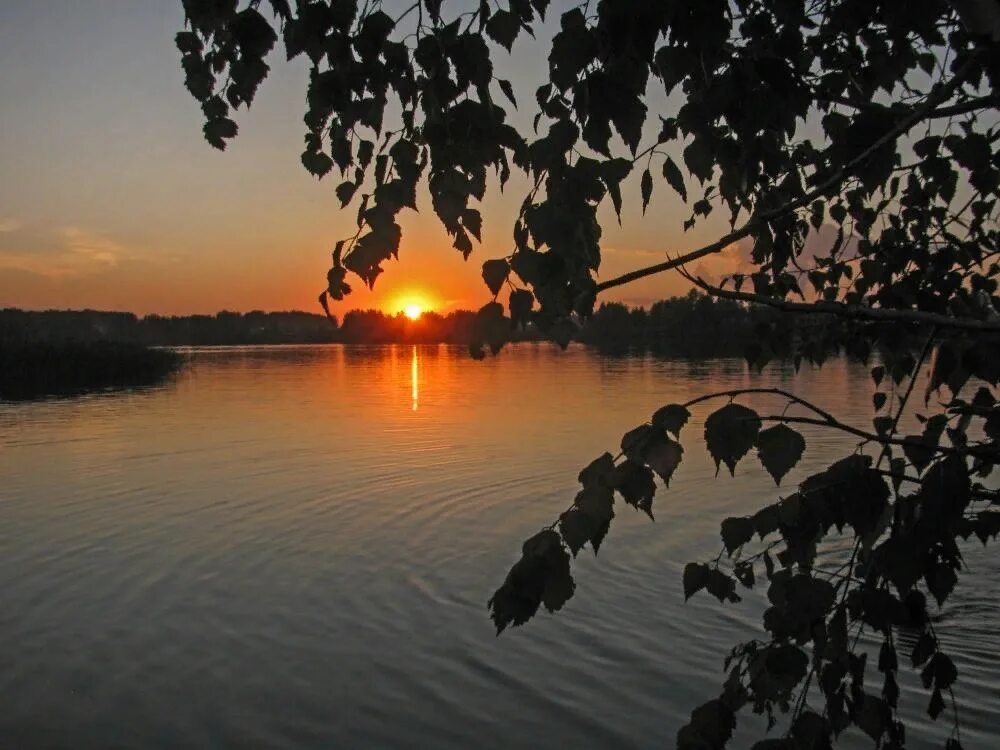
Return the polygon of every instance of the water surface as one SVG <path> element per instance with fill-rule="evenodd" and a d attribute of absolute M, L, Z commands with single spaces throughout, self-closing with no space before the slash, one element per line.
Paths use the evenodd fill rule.
<path fill-rule="evenodd" d="M 585 550 L 575 567 L 578 592 L 565 609 L 495 638 L 484 604 L 518 554 L 520 543 L 571 504 L 578 470 L 664 403 L 682 401 L 712 390 L 766 384 L 792 388 L 861 427 L 871 423 L 867 370 L 837 361 L 818 371 L 771 365 L 761 377 L 748 375 L 741 360 L 695 362 L 603 357 L 584 349 L 522 343 L 480 363 L 447 346 L 201 348 L 177 381 L 149 391 L 0 407 L 0 748 L 341 748 L 669 747 L 694 706 L 719 693 L 723 656 L 736 641 L 760 634 L 761 595 L 724 608 L 701 595 L 684 604 L 679 574 L 686 562 L 716 556 L 721 518 L 750 512 L 852 448 L 853 438 L 812 433 L 804 459 L 779 491 L 753 458 L 744 459 L 734 479 L 716 472 L 698 436 L 711 406 L 700 407 L 685 430 L 687 451 L 669 490 L 657 492 L 654 523 L 622 506 L 598 558 Z M 991 747 L 1000 716 L 996 626 L 1000 565 L 970 544 L 970 574 L 938 627 L 959 668 L 965 748 Z M 926 721 L 923 696 L 909 707 L 911 747 L 940 747 L 951 727 Z M 845 747 L 871 745 L 848 736 Z M 753 718 L 740 728 L 763 731 Z"/>

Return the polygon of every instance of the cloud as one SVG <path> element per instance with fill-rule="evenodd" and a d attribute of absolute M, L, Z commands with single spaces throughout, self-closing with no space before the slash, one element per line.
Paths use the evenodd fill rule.
<path fill-rule="evenodd" d="M 0 268 L 7 270 L 18 270 L 40 275 L 52 279 L 91 275 L 115 268 L 122 262 L 137 257 L 131 250 L 99 233 L 78 227 L 63 227 L 52 230 L 26 226 L 14 220 L 1 220 L 0 225 Z"/>
<path fill-rule="evenodd" d="M 66 248 L 77 257 L 86 262 L 109 266 L 118 266 L 119 261 L 131 255 L 124 247 L 102 236 L 74 227 L 67 227 L 60 230 L 60 234 L 64 240 Z"/>
<path fill-rule="evenodd" d="M 686 266 L 687 271 L 696 277 L 700 277 L 711 284 L 718 285 L 725 278 L 740 273 L 749 273 L 755 270 L 751 257 L 752 247 L 752 242 L 745 238 L 729 245 L 717 254 L 706 256 Z"/>

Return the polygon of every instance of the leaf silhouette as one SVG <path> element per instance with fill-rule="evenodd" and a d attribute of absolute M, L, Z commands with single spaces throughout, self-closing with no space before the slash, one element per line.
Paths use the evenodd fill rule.
<path fill-rule="evenodd" d="M 589 464 L 579 473 L 578 478 L 579 483 L 585 487 L 596 486 L 612 486 L 612 476 L 615 471 L 615 464 L 613 456 L 609 453 L 605 452 Z"/>
<path fill-rule="evenodd" d="M 683 578 L 683 586 L 685 601 L 702 589 L 707 585 L 711 569 L 707 565 L 700 563 L 689 563 L 684 567 Z"/>
<path fill-rule="evenodd" d="M 764 467 L 775 480 L 776 485 L 780 485 L 781 480 L 799 461 L 805 449 L 805 441 L 801 434 L 783 424 L 779 424 L 759 432 L 757 439 L 758 455 Z"/>
<path fill-rule="evenodd" d="M 753 520 L 749 517 L 732 517 L 724 520 L 721 525 L 721 535 L 727 551 L 731 554 L 737 549 L 752 539 L 755 532 L 755 526 Z"/>
<path fill-rule="evenodd" d="M 717 472 L 721 462 L 725 464 L 733 476 L 737 462 L 755 445 L 760 427 L 759 417 L 753 410 L 735 403 L 731 403 L 716 411 L 707 418 L 705 424 L 705 440 L 710 453 L 715 461 Z"/>
<path fill-rule="evenodd" d="M 690 413 L 686 407 L 678 404 L 669 404 L 658 409 L 653 415 L 651 421 L 653 425 L 672 433 L 675 436 L 679 437 L 680 431 L 686 423 L 690 417 Z"/>
<path fill-rule="evenodd" d="M 503 79 L 497 79 L 497 82 L 503 93 L 516 109 L 517 104 L 511 83 L 507 80 Z"/>
<path fill-rule="evenodd" d="M 510 267 L 507 261 L 502 259 L 487 260 L 483 265 L 482 274 L 484 280 L 494 297 L 499 294 L 499 292 L 509 275 Z"/>
<path fill-rule="evenodd" d="M 652 518 L 652 501 L 655 494 L 656 488 L 652 470 L 640 462 L 632 459 L 627 459 L 616 467 L 612 476 L 613 485 L 627 503 L 638 509 L 643 511 Z"/>
<path fill-rule="evenodd" d="M 663 165 L 663 176 L 671 187 L 680 195 L 683 201 L 687 202 L 687 193 L 683 177 L 679 168 L 671 157 L 666 156 Z"/>
<path fill-rule="evenodd" d="M 641 186 L 642 208 L 644 214 L 649 203 L 653 188 L 653 180 L 649 169 L 646 169 L 643 173 L 641 179 Z"/>
<path fill-rule="evenodd" d="M 654 470 L 667 485 L 675 470 L 679 465 L 684 451 L 680 444 L 662 435 L 658 435 L 655 439 L 648 444 L 644 452 L 644 459 L 648 466 Z"/>
<path fill-rule="evenodd" d="M 545 530 L 526 541 L 523 546 L 521 559 L 513 566 L 504 583 L 489 600 L 488 604 L 498 635 L 509 626 L 525 624 L 534 615 L 542 603 L 550 611 L 558 611 L 574 593 L 575 587 L 570 571 L 569 554 L 563 545 L 559 534 L 552 530 Z"/>
<path fill-rule="evenodd" d="M 523 328 L 530 322 L 532 309 L 534 304 L 534 298 L 530 291 L 524 290 L 513 290 L 510 295 L 509 302 L 510 317 L 513 325 Z"/>
<path fill-rule="evenodd" d="M 497 9 L 490 17 L 486 24 L 485 30 L 491 39 L 510 51 L 520 29 L 520 22 L 514 14 L 502 9 Z"/>

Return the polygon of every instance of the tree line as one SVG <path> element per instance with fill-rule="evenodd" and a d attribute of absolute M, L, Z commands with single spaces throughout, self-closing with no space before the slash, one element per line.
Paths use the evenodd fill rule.
<path fill-rule="evenodd" d="M 85 342 L 112 341 L 157 346 L 236 345 L 292 343 L 327 343 L 337 340 L 337 322 L 320 315 L 300 311 L 280 312 L 253 311 L 246 313 L 222 311 L 214 315 L 163 316 L 155 315 L 138 316 L 128 312 L 57 310 L 31 311 L 16 309 L 2 309 L 0 313 L 0 342 Z"/>
<path fill-rule="evenodd" d="M 348 311 L 340 322 L 336 317 L 299 311 L 242 313 L 223 311 L 213 315 L 166 316 L 156 315 L 139 316 L 125 312 L 2 309 L 0 313 L 0 341 L 88 342 L 113 341 L 158 346 L 192 346 L 314 343 L 434 343 L 468 344 L 475 334 L 477 313 L 465 309 L 446 313 L 424 312 L 418 320 L 373 309 Z M 744 356 L 752 334 L 762 326 L 776 325 L 781 318 L 769 309 L 711 297 L 691 289 L 688 295 L 661 300 L 647 307 L 604 302 L 574 333 L 572 338 L 611 354 L 644 351 L 673 356 Z M 546 337 L 532 325 L 511 334 L 516 340 L 538 340 Z"/>

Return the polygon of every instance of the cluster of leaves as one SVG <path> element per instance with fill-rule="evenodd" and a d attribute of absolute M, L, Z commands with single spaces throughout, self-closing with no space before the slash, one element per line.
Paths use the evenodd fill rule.
<path fill-rule="evenodd" d="M 190 28 L 176 35 L 189 90 L 201 103 L 206 116 L 205 135 L 211 144 L 221 149 L 238 132 L 229 110 L 252 103 L 257 88 L 270 69 L 264 60 L 281 34 L 288 60 L 304 55 L 311 63 L 307 100 L 305 146 L 301 163 L 320 179 L 336 169 L 343 177 L 334 191 L 342 206 L 357 202 L 356 234 L 337 242 L 321 303 L 326 307 L 328 298 L 339 300 L 351 291 L 346 274 L 354 273 L 371 288 L 389 259 L 398 256 L 401 234 L 398 215 L 405 208 L 416 209 L 417 186 L 425 178 L 435 212 L 465 258 L 472 252 L 472 238 L 481 239 L 482 216 L 472 203 L 484 197 L 489 169 L 497 171 L 501 186 L 509 179 L 511 158 L 522 163 L 527 157 L 525 140 L 506 121 L 507 111 L 493 99 L 495 91 L 513 102 L 512 84 L 494 77 L 488 38 L 509 49 L 515 36 L 544 14 L 548 0 L 527 0 L 491 11 L 487 4 L 445 23 L 439 1 L 413 5 L 395 20 L 373 2 L 360 9 L 354 0 L 297 3 L 294 12 L 287 0 L 269 0 L 275 21 L 268 20 L 255 1 L 241 9 L 238 0 L 183 0 Z M 515 321 L 527 318 L 533 305 L 531 294 L 524 290 L 510 302 Z M 484 341 L 495 341 L 492 308 L 483 311 Z M 383 126 L 387 110 L 398 114 L 394 130 Z M 417 16 L 413 27 L 404 25 L 407 16 Z"/>
<path fill-rule="evenodd" d="M 500 352 L 515 326 L 535 326 L 565 346 L 602 291 L 673 269 L 711 295 L 823 319 L 838 315 L 848 323 L 837 336 L 820 322 L 790 328 L 779 318 L 758 327 L 745 355 L 756 368 L 777 357 L 819 363 L 840 350 L 864 362 L 876 351 L 872 429 L 851 425 L 789 393 L 774 392 L 807 414 L 762 415 L 733 402 L 707 417 L 704 437 L 713 459 L 731 471 L 752 450 L 777 483 L 795 466 L 806 447 L 795 423 L 849 433 L 876 450 L 848 456 L 799 484 L 796 492 L 752 516 L 722 522 L 723 551 L 714 562 L 688 565 L 682 582 L 688 597 L 702 590 L 731 603 L 763 577 L 769 585 L 764 637 L 733 649 L 722 695 L 697 709 L 677 737 L 682 748 L 720 748 L 730 739 L 738 710 L 792 712 L 785 737 L 758 742 L 758 748 L 821 748 L 852 723 L 886 749 L 906 744 L 898 706 L 896 628 L 905 625 L 921 633 L 909 656 L 930 692 L 929 714 L 940 715 L 957 674 L 934 631 L 926 591 L 940 607 L 951 594 L 963 565 L 957 540 L 995 538 L 1000 525 L 988 481 L 1000 453 L 1000 409 L 993 390 L 1000 378 L 998 254 L 1000 11 L 993 0 L 822 0 L 598 0 L 566 8 L 548 45 L 548 80 L 535 91 L 533 129 L 516 130 L 499 98 L 517 107 L 515 86 L 494 75 L 494 62 L 545 17 L 549 0 L 459 3 L 417 0 L 393 19 L 376 0 L 269 0 L 270 15 L 259 0 L 183 0 L 190 27 L 177 36 L 188 88 L 203 107 L 207 140 L 220 149 L 238 132 L 231 110 L 249 105 L 269 69 L 265 59 L 281 37 L 287 56 L 310 60 L 303 165 L 318 178 L 338 170 L 340 204 L 357 203 L 356 233 L 336 243 L 322 303 L 349 294 L 348 272 L 371 287 L 400 246 L 399 215 L 425 183 L 434 210 L 464 257 L 483 233 L 479 208 L 491 171 L 502 186 L 517 167 L 531 184 L 514 225 L 510 251 L 483 264 L 483 280 L 494 298 L 477 313 L 470 353 Z M 616 496 L 650 516 L 658 478 L 666 484 L 681 462 L 680 432 L 695 403 L 667 405 L 623 439 L 619 456 L 603 455 L 580 473 L 581 488 L 569 510 L 523 546 L 521 558 L 488 604 L 498 631 L 528 621 L 542 605 L 557 611 L 574 593 L 570 558 L 588 544 L 597 552 L 613 519 Z M 685 229 L 721 210 L 730 228 L 718 240 L 616 278 L 602 280 L 599 207 L 607 197 L 621 220 L 623 182 L 637 178 L 644 211 L 654 198 L 655 173 L 690 210 Z M 689 272 L 686 265 L 736 244 L 748 247 L 752 270 L 713 284 Z M 931 372 L 920 434 L 901 435 L 900 422 L 923 366 Z M 861 631 L 880 638 L 881 691 L 866 688 L 867 658 L 857 646 Z M 843 535 L 853 543 L 848 560 L 824 552 L 827 540 Z M 818 688 L 824 709 L 809 706 L 810 687 Z M 654 97 L 670 110 L 651 118 Z M 985 384 L 968 397 L 972 377 Z M 948 747 L 961 747 L 956 728 Z"/>
<path fill-rule="evenodd" d="M 549 0 L 468 4 L 448 20 L 441 1 L 416 2 L 393 19 L 378 2 L 269 0 L 271 19 L 255 0 L 242 9 L 239 0 L 183 0 L 190 27 L 176 36 L 189 90 L 203 104 L 206 138 L 219 149 L 238 132 L 230 109 L 249 105 L 270 68 L 264 60 L 281 37 L 288 59 L 302 56 L 311 61 L 303 165 L 317 177 L 340 171 L 336 194 L 342 205 L 357 201 L 357 233 L 337 243 L 322 304 L 350 293 L 349 271 L 371 287 L 400 246 L 399 212 L 416 206 L 417 187 L 425 178 L 433 209 L 466 258 L 482 231 L 482 215 L 472 202 L 482 200 L 491 168 L 503 186 L 515 164 L 533 181 L 513 230 L 513 251 L 484 265 L 484 279 L 495 297 L 508 285 L 511 295 L 501 323 L 489 307 L 472 352 L 504 345 L 503 330 L 533 323 L 564 345 L 601 290 L 726 248 L 737 239 L 751 241 L 755 273 L 737 276 L 728 294 L 764 302 L 796 295 L 849 305 L 990 319 L 995 316 L 996 266 L 996 192 L 1000 177 L 994 128 L 976 115 L 996 107 L 997 44 L 967 28 L 946 0 L 923 0 L 914 4 L 757 0 L 663 3 L 609 0 L 564 11 L 549 50 L 549 81 L 535 92 L 534 134 L 517 132 L 495 95 L 517 106 L 513 84 L 495 77 L 493 59 L 544 18 Z M 596 208 L 608 196 L 620 216 L 623 181 L 640 166 L 643 209 L 653 197 L 653 160 L 660 162 L 663 180 L 693 209 L 685 228 L 721 207 L 728 212 L 732 231 L 719 241 L 667 263 L 599 282 L 601 229 Z M 649 132 L 647 94 L 651 86 L 684 99 L 669 117 L 661 116 L 654 144 L 639 150 Z M 838 228 L 836 241 L 823 253 L 805 252 L 806 238 L 827 222 Z M 751 355 L 776 356 L 781 337 L 763 332 Z M 803 356 L 822 359 L 837 345 L 819 337 Z M 860 345 L 882 344 L 878 331 Z M 397 125 L 383 127 L 388 111 Z"/>
<path fill-rule="evenodd" d="M 656 491 L 655 474 L 666 484 L 681 461 L 683 450 L 674 437 L 690 416 L 684 407 L 672 405 L 658 411 L 652 423 L 641 425 L 623 436 L 619 462 L 608 452 L 596 459 L 579 473 L 581 487 L 571 507 L 564 512 L 553 526 L 541 532 L 552 544 L 564 545 L 574 556 L 589 542 L 596 555 L 614 517 L 614 499 L 616 491 L 626 503 L 652 517 L 652 501 Z M 567 555 L 565 573 L 561 561 L 557 569 L 533 565 L 530 561 L 539 554 L 526 544 L 521 559 L 512 569 L 506 580 L 488 602 L 498 634 L 510 625 L 520 625 L 532 617 L 543 603 L 551 612 L 561 608 L 566 599 L 551 600 L 545 596 L 547 576 L 551 574 L 559 580 L 569 573 L 569 559 Z M 560 585 L 560 590 L 567 592 L 566 600 L 573 593 L 574 587 Z M 528 567 L 537 573 L 538 579 L 524 575 Z"/>
<path fill-rule="evenodd" d="M 706 416 L 704 434 L 706 447 L 716 464 L 734 473 L 739 462 L 753 450 L 777 485 L 798 462 L 807 446 L 802 434 L 787 425 L 801 423 L 844 431 L 862 438 L 859 450 L 800 482 L 795 492 L 749 516 L 727 518 L 720 523 L 722 550 L 713 562 L 687 564 L 682 582 L 685 599 L 704 591 L 722 602 L 740 602 L 739 590 L 765 581 L 769 606 L 762 617 L 766 638 L 738 644 L 726 660 L 727 675 L 721 696 L 699 707 L 678 734 L 679 748 L 721 748 L 730 740 L 740 709 L 766 714 L 771 727 L 778 712 L 792 711 L 784 738 L 761 741 L 754 748 L 823 748 L 852 723 L 886 749 L 905 746 L 905 728 L 896 712 L 899 704 L 897 633 L 901 628 L 917 634 L 908 658 L 930 693 L 927 711 L 935 719 L 943 711 L 958 673 L 952 659 L 942 651 L 928 606 L 928 595 L 941 607 L 950 597 L 963 567 L 959 542 L 975 537 L 985 544 L 1000 532 L 1000 495 L 983 484 L 1000 462 L 1000 448 L 992 436 L 1000 423 L 1000 405 L 990 392 L 999 380 L 995 376 L 968 401 L 953 395 L 943 413 L 925 420 L 922 435 L 886 436 L 848 426 L 814 405 L 779 389 L 744 389 L 717 395 L 732 398 L 749 393 L 772 394 L 787 402 L 784 412 L 764 416 L 734 401 Z M 576 590 L 565 566 L 588 542 L 596 555 L 613 520 L 615 494 L 651 516 L 658 475 L 666 486 L 681 460 L 680 431 L 689 418 L 691 407 L 714 396 L 661 407 L 648 422 L 624 434 L 620 456 L 602 455 L 583 470 L 575 502 L 544 534 L 553 546 L 561 537 L 560 565 L 551 572 L 566 597 Z M 543 603 L 552 612 L 566 603 L 544 595 L 547 571 L 535 566 L 535 576 L 527 575 L 528 547 L 488 605 L 499 633 L 532 617 Z M 882 685 L 866 689 L 867 653 L 857 643 L 863 632 L 881 641 L 877 663 Z M 843 538 L 854 542 L 849 558 L 830 551 Z M 808 697 L 814 683 L 825 708 L 811 709 Z M 861 450 L 867 444 L 879 448 L 877 459 Z M 882 382 L 884 367 L 873 368 L 873 381 Z M 956 729 L 948 748 L 959 748 L 956 713 Z M 933 369 L 933 383 L 941 377 L 939 358 Z M 789 414 L 788 405 L 813 415 Z"/>

